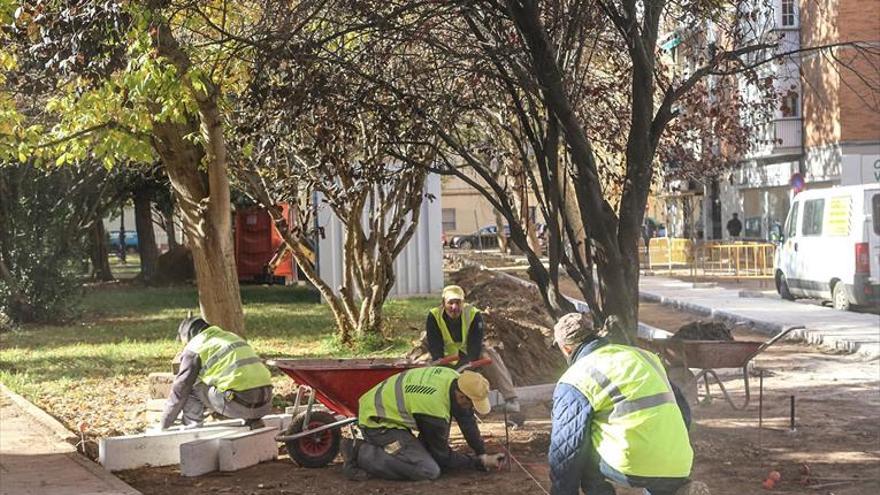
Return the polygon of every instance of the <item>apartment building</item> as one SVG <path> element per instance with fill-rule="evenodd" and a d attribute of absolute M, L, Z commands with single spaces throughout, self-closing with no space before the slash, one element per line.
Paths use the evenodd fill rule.
<path fill-rule="evenodd" d="M 761 26 L 762 31 L 751 34 L 762 39 L 779 39 L 778 54 L 791 54 L 759 68 L 761 75 L 773 74 L 778 102 L 767 115 L 742 115 L 753 136 L 750 150 L 739 159 L 739 165 L 727 175 L 698 186 L 701 197 L 698 215 L 703 227 L 697 229 L 707 239 L 729 238 L 723 226 L 736 212 L 743 222 L 743 238 L 767 239 L 774 226 L 784 223 L 795 190 L 793 182 L 806 189 L 865 183 L 880 182 L 880 63 L 880 0 L 772 0 L 771 9 L 764 8 L 749 20 L 751 26 Z M 813 49 L 856 41 L 872 50 L 873 54 L 848 46 L 840 46 L 830 49 Z M 740 89 L 746 97 L 758 97 L 755 87 L 743 80 Z M 712 33 L 704 31 L 698 39 L 711 42 Z"/>

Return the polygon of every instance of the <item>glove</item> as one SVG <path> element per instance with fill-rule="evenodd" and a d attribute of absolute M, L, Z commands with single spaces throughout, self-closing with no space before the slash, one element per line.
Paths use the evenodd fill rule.
<path fill-rule="evenodd" d="M 501 453 L 495 454 L 481 454 L 478 458 L 483 468 L 487 470 L 496 469 L 496 470 L 501 468 L 506 458 L 505 454 Z"/>

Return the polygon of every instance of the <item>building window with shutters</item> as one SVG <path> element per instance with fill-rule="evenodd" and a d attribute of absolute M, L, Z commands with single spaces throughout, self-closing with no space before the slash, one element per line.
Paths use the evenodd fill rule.
<path fill-rule="evenodd" d="M 795 10 L 795 0 L 781 0 L 781 25 L 784 27 L 793 27 L 796 25 Z"/>
<path fill-rule="evenodd" d="M 443 232 L 447 232 L 456 230 L 456 209 L 452 208 L 442 208 L 442 226 Z"/>

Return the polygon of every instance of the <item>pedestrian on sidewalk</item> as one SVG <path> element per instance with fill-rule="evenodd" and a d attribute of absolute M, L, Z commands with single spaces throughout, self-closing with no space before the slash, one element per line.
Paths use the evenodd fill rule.
<path fill-rule="evenodd" d="M 733 213 L 731 219 L 726 223 L 726 228 L 731 238 L 736 239 L 740 236 L 742 229 L 742 224 L 738 217 L 738 213 Z"/>
<path fill-rule="evenodd" d="M 481 372 L 489 381 L 493 388 L 498 389 L 505 400 L 503 407 L 510 413 L 520 413 L 520 407 L 510 374 L 499 354 L 495 350 L 484 346 L 484 323 L 478 308 L 464 302 L 464 291 L 459 285 L 449 285 L 443 289 L 441 304 L 430 310 L 426 320 L 426 332 L 427 346 L 433 361 L 451 355 L 459 356 L 456 368 L 485 356 L 492 360 L 491 364 L 481 368 Z"/>
<path fill-rule="evenodd" d="M 505 459 L 503 454 L 487 454 L 473 413 L 486 414 L 491 410 L 488 398 L 489 386 L 487 380 L 475 372 L 465 371 L 461 374 L 450 368 L 436 366 L 408 370 L 387 378 L 360 397 L 359 404 L 358 425 L 364 440 L 343 439 L 342 451 L 345 461 L 343 469 L 345 476 L 352 480 L 362 480 L 374 477 L 383 479 L 416 481 L 437 479 L 444 470 L 460 468 L 497 469 Z M 449 445 L 450 422 L 453 417 L 456 421 L 466 441 L 476 455 L 472 456 L 453 451 Z M 414 429 L 419 431 L 418 439 L 413 433 Z"/>
<path fill-rule="evenodd" d="M 183 320 L 178 327 L 179 339 L 186 344 L 181 356 L 180 367 L 171 389 L 160 424 L 161 429 L 168 429 L 182 412 L 184 426 L 190 427 L 200 427 L 205 417 L 205 409 L 229 418 L 244 419 L 253 429 L 261 425 L 260 419 L 271 411 L 272 398 L 271 373 L 248 343 L 237 335 L 210 324 L 200 317 L 190 317 Z"/>
<path fill-rule="evenodd" d="M 581 489 L 589 495 L 613 495 L 615 491 L 611 482 L 628 487 L 644 488 L 649 495 L 709 495 L 706 484 L 690 481 L 693 453 L 689 439 L 690 409 L 681 393 L 668 380 L 661 361 L 656 355 L 635 347 L 613 344 L 598 335 L 589 316 L 571 312 L 561 318 L 554 327 L 554 339 L 570 365 L 557 384 L 553 400 L 551 441 L 548 455 L 553 495 L 577 495 Z"/>

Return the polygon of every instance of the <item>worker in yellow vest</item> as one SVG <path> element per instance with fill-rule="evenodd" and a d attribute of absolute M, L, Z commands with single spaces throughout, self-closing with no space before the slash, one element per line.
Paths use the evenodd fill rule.
<path fill-rule="evenodd" d="M 643 488 L 649 495 L 709 495 L 706 484 L 690 481 L 693 453 L 689 439 L 690 410 L 682 394 L 669 382 L 660 359 L 654 354 L 636 347 L 614 344 L 596 334 L 590 315 L 571 313 L 562 317 L 554 327 L 554 339 L 571 366 L 559 380 L 554 393 L 549 460 L 553 495 L 577 495 L 581 489 L 588 495 L 611 495 L 615 493 L 612 482 L 623 486 Z"/>
<path fill-rule="evenodd" d="M 208 410 L 229 418 L 244 419 L 253 429 L 262 425 L 260 419 L 271 411 L 272 395 L 270 372 L 247 342 L 237 335 L 207 323 L 203 318 L 190 317 L 183 320 L 178 328 L 179 339 L 186 344 L 181 356 L 180 367 L 171 389 L 160 424 L 160 429 L 166 429 L 172 425 L 181 412 L 184 426 L 196 427 L 201 425 Z"/>
<path fill-rule="evenodd" d="M 426 322 L 426 334 L 427 346 L 432 359 L 436 360 L 451 355 L 459 356 L 457 367 L 485 356 L 492 360 L 491 364 L 481 369 L 481 373 L 487 378 L 492 386 L 500 392 L 505 401 L 503 406 L 508 412 L 519 413 L 520 407 L 510 374 L 498 353 L 483 345 L 484 323 L 479 309 L 464 302 L 464 291 L 459 285 L 449 285 L 443 289 L 441 305 L 429 311 Z"/>
<path fill-rule="evenodd" d="M 443 470 L 461 468 L 492 469 L 500 467 L 504 459 L 504 454 L 487 454 L 473 413 L 486 414 L 491 410 L 488 397 L 489 385 L 485 378 L 474 372 L 465 371 L 461 374 L 447 367 L 427 367 L 412 369 L 393 375 L 361 396 L 359 401 L 358 424 L 364 440 L 343 439 L 342 451 L 345 462 L 343 472 L 350 480 L 363 480 L 371 477 L 393 480 L 432 480 L 438 478 Z M 454 452 L 449 445 L 450 422 L 454 417 L 465 439 L 475 456 Z M 418 430 L 419 437 L 414 436 L 412 430 Z"/>

